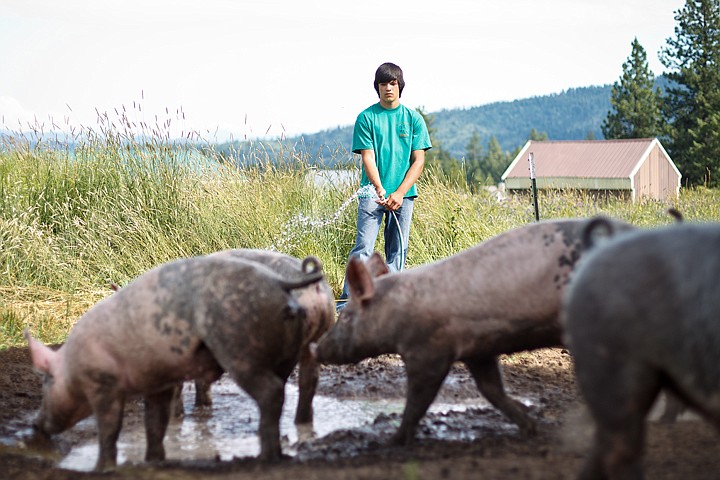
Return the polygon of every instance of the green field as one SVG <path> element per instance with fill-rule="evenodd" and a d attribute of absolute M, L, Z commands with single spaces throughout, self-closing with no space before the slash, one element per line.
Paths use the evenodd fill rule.
<path fill-rule="evenodd" d="M 290 160 L 278 167 L 269 161 L 273 152 L 266 152 L 267 158 L 254 159 L 258 166 L 239 169 L 223 163 L 213 152 L 157 140 L 140 143 L 108 134 L 70 147 L 31 145 L 27 142 L 5 141 L 0 148 L 0 349 L 23 344 L 22 330 L 29 326 L 40 339 L 49 343 L 62 342 L 75 321 L 88 307 L 111 292 L 110 283 L 122 285 L 159 263 L 182 257 L 204 254 L 227 248 L 272 248 L 297 257 L 313 254 L 322 260 L 328 281 L 339 294 L 347 255 L 354 241 L 355 204 L 351 199 L 359 185 L 349 184 L 319 188 L 308 177 L 313 169 L 302 155 L 286 155 Z M 409 267 L 435 261 L 507 230 L 534 221 L 534 211 L 528 197 L 513 197 L 499 201 L 487 191 L 472 195 L 466 187 L 451 184 L 427 169 L 421 180 L 410 241 Z M 720 206 L 718 191 L 706 189 L 683 189 L 677 202 L 598 202 L 579 193 L 540 192 L 539 208 L 542 219 L 590 216 L 602 213 L 645 227 L 669 223 L 673 220 L 665 213 L 669 206 L 677 207 L 689 221 L 718 221 Z"/>

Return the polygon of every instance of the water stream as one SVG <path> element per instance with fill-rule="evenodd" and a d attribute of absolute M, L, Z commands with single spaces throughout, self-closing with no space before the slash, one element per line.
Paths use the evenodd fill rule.
<path fill-rule="evenodd" d="M 265 248 L 268 250 L 283 252 L 290 251 L 294 245 L 294 243 L 299 236 L 313 230 L 323 228 L 337 222 L 344 211 L 360 196 L 376 197 L 375 189 L 370 185 L 360 188 L 347 199 L 343 203 L 333 214 L 325 218 L 315 218 L 309 217 L 303 214 L 298 214 L 290 218 L 282 227 L 280 237 L 271 245 Z"/>

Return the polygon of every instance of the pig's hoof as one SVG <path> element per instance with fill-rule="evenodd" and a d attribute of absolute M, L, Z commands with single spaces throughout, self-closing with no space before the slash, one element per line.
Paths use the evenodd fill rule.
<path fill-rule="evenodd" d="M 666 412 L 667 413 L 662 414 L 658 420 L 659 423 L 667 425 L 673 424 L 675 423 L 677 418 L 675 415 L 671 415 Z"/>
<path fill-rule="evenodd" d="M 388 442 L 388 445 L 393 446 L 406 446 L 412 444 L 414 441 L 414 436 L 409 436 L 400 432 L 398 432 L 392 436 Z"/>
<path fill-rule="evenodd" d="M 116 461 L 109 460 L 103 461 L 104 460 L 99 460 L 95 467 L 95 472 L 109 472 L 115 470 L 117 467 Z"/>
<path fill-rule="evenodd" d="M 300 423 L 296 424 L 296 428 L 298 437 L 298 443 L 306 442 L 315 438 L 315 434 L 312 422 L 307 423 Z"/>
<path fill-rule="evenodd" d="M 533 421 L 529 421 L 523 425 L 519 425 L 522 434 L 526 436 L 532 437 L 537 435 L 537 424 Z"/>
<path fill-rule="evenodd" d="M 261 452 L 260 456 L 258 457 L 261 462 L 266 463 L 277 463 L 290 457 L 283 455 L 281 451 L 276 451 L 278 452 L 272 451 L 274 452 Z"/>
<path fill-rule="evenodd" d="M 164 461 L 166 457 L 165 456 L 164 448 L 162 451 L 153 452 L 149 452 L 146 454 L 145 461 L 149 463 L 159 463 Z"/>

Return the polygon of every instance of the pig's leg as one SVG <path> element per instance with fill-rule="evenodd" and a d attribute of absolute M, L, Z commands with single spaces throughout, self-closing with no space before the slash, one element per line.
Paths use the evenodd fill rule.
<path fill-rule="evenodd" d="M 199 366 L 200 375 L 196 376 L 195 381 L 195 407 L 212 406 L 212 400 L 210 392 L 211 384 L 219 379 L 223 375 L 224 371 L 206 345 L 203 343 L 202 347 L 199 347 L 195 354 L 194 364 Z"/>
<path fill-rule="evenodd" d="M 685 404 L 674 394 L 667 391 L 664 392 L 665 406 L 664 410 L 659 420 L 663 423 L 674 423 L 677 419 L 685 410 Z"/>
<path fill-rule="evenodd" d="M 284 381 L 274 373 L 266 369 L 261 369 L 254 365 L 243 371 L 228 369 L 228 371 L 237 384 L 242 388 L 257 402 L 260 413 L 259 433 L 261 448 L 260 459 L 264 461 L 273 462 L 281 459 L 280 431 L 279 425 L 284 399 Z"/>
<path fill-rule="evenodd" d="M 98 431 L 99 445 L 99 453 L 95 469 L 97 471 L 102 471 L 116 466 L 117 458 L 117 442 L 121 428 L 124 406 L 124 398 L 121 393 L 103 386 L 98 389 L 99 391 L 90 396 L 89 400 L 92 406 L 96 419 Z"/>
<path fill-rule="evenodd" d="M 316 390 L 319 378 L 319 364 L 315 358 L 310 352 L 309 347 L 303 347 L 299 364 L 298 379 L 298 383 L 299 395 L 295 419 L 295 425 L 306 424 L 312 424 L 313 420 L 313 410 L 312 403 Z"/>
<path fill-rule="evenodd" d="M 195 407 L 209 406 L 213 405 L 212 404 L 212 398 L 210 393 L 211 383 L 213 382 L 205 379 L 195 379 Z"/>
<path fill-rule="evenodd" d="M 635 363 L 624 355 L 616 355 L 616 361 L 607 358 L 599 359 L 592 357 L 592 364 L 583 363 L 584 368 L 578 369 L 578 381 L 596 425 L 595 443 L 589 459 L 585 466 L 580 478 L 585 479 L 606 478 L 598 475 L 598 471 L 605 473 L 608 478 L 642 479 L 642 454 L 644 439 L 645 418 L 661 389 L 661 380 L 658 373 Z M 581 359 L 584 363 L 590 360 L 586 357 Z"/>
<path fill-rule="evenodd" d="M 393 445 L 406 445 L 413 442 L 417 425 L 435 398 L 453 363 L 451 359 L 433 358 L 429 360 L 421 357 L 430 352 L 423 350 L 422 355 L 418 354 L 416 358 L 403 356 L 406 366 L 408 385 L 406 403 L 400 427 L 390 441 Z"/>
<path fill-rule="evenodd" d="M 178 390 L 182 388 L 180 385 L 155 394 L 145 396 L 144 400 L 145 408 L 144 418 L 145 424 L 147 446 L 145 460 L 148 461 L 161 461 L 165 459 L 165 453 L 163 442 L 170 416 L 171 406 L 173 402 L 173 398 Z"/>
<path fill-rule="evenodd" d="M 508 396 L 505 391 L 498 361 L 496 357 L 485 357 L 466 360 L 464 361 L 473 377 L 479 390 L 486 399 L 496 408 L 502 412 L 512 421 L 519 426 L 520 430 L 526 434 L 534 434 L 536 431 L 536 424 L 528 415 L 526 407 Z"/>
<path fill-rule="evenodd" d="M 595 435 L 595 444 L 591 453 L 578 478 L 582 480 L 595 480 L 611 478 L 641 480 L 643 476 L 641 463 L 644 438 L 644 416 L 636 415 L 620 428 L 609 428 L 605 425 L 598 423 Z"/>
<path fill-rule="evenodd" d="M 183 394 L 184 383 L 180 383 L 175 387 L 173 388 L 172 403 L 172 413 L 173 417 L 178 418 L 183 417 L 185 412 L 184 409 L 183 398 Z"/>

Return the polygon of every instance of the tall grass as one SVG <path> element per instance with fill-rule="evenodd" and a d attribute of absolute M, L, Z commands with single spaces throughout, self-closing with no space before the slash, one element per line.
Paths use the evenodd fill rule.
<path fill-rule="evenodd" d="M 279 166 L 272 163 L 273 152 L 265 152 L 266 157 L 251 159 L 255 166 L 238 168 L 194 142 L 174 143 L 163 135 L 130 136 L 107 124 L 100 132 L 86 131 L 74 140 L 74 145 L 51 145 L 6 137 L 0 146 L 0 349 L 23 344 L 22 331 L 28 326 L 45 342 L 62 342 L 76 319 L 96 301 L 111 293 L 110 283 L 123 284 L 161 262 L 231 248 L 272 248 L 300 258 L 313 253 L 323 261 L 327 279 L 337 294 L 341 289 L 346 260 L 355 235 L 355 203 L 339 210 L 354 194 L 358 185 L 348 184 L 319 188 L 308 178 L 313 169 L 304 156 L 288 148 L 288 161 Z M 520 196 L 499 201 L 489 191 L 473 194 L 465 187 L 451 184 L 428 171 L 421 179 L 410 240 L 409 267 L 441 259 L 509 229 L 534 221 L 534 212 L 529 198 Z M 580 193 L 541 192 L 539 205 L 541 218 L 585 217 L 602 212 L 646 227 L 672 222 L 664 210 L 675 205 L 689 220 L 718 220 L 720 200 L 717 190 L 684 189 L 674 204 L 652 201 L 633 203 L 619 201 L 598 202 Z"/>

